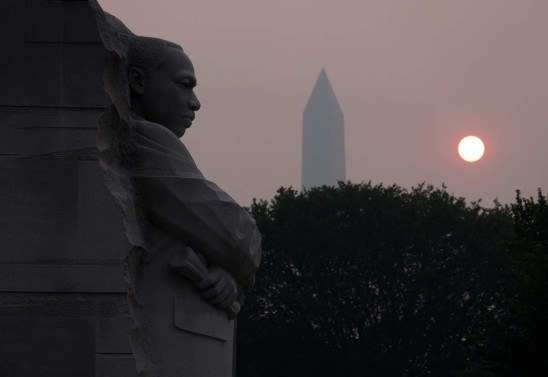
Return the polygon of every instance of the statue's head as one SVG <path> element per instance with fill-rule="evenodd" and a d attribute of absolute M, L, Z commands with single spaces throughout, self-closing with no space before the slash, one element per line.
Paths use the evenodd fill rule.
<path fill-rule="evenodd" d="M 193 90 L 196 85 L 196 79 L 192 63 L 179 45 L 159 39 L 146 37 L 135 37 L 130 40 L 127 59 L 128 71 L 128 78 L 131 95 L 131 108 L 134 113 L 149 121 L 163 125 L 170 130 L 178 137 L 182 137 L 187 128 L 191 126 L 195 113 L 200 107 L 200 103 Z"/>

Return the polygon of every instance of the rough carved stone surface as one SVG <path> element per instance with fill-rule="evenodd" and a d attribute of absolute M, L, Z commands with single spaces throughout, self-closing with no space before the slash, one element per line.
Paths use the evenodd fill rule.
<path fill-rule="evenodd" d="M 122 226 L 120 212 L 105 185 L 102 170 L 97 160 L 96 134 L 97 124 L 109 101 L 102 88 L 103 64 L 106 52 L 98 33 L 94 13 L 86 0 L 1 0 L 0 5 L 0 44 L 2 51 L 0 68 L 0 268 L 0 376 L 33 377 L 77 376 L 82 377 L 136 377 L 136 371 L 128 337 L 131 322 L 128 311 L 124 278 L 124 263 L 129 245 Z"/>
<path fill-rule="evenodd" d="M 261 238 L 254 221 L 231 197 L 202 175 L 185 146 L 179 139 L 190 125 L 201 105 L 192 90 L 196 83 L 192 63 L 180 47 L 166 41 L 135 36 L 117 19 L 103 12 L 95 0 L 91 0 L 97 19 L 100 34 L 108 53 L 105 76 L 105 88 L 113 104 L 103 115 L 98 131 L 99 158 L 104 170 L 107 186 L 122 210 L 126 234 L 133 247 L 128 258 L 128 299 L 134 323 L 131 335 L 131 342 L 138 370 L 142 375 L 164 377 L 186 376 L 191 377 L 227 377 L 233 374 L 234 318 L 238 312 L 245 292 L 252 286 L 261 255 Z"/>

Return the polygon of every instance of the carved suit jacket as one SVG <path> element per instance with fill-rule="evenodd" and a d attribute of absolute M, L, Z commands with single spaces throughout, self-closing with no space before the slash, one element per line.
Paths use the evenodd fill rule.
<path fill-rule="evenodd" d="M 205 257 L 208 262 L 219 265 L 231 274 L 244 287 L 249 287 L 252 283 L 261 258 L 261 236 L 252 217 L 226 193 L 215 184 L 205 179 L 184 144 L 170 131 L 161 125 L 141 120 L 130 119 L 131 126 L 122 131 L 105 130 L 106 125 L 121 122 L 114 108 L 103 116 L 99 132 L 100 161 L 105 171 L 107 184 L 122 208 L 128 237 L 133 245 L 147 248 L 147 226 L 151 225 L 161 229 L 172 237 L 183 242 Z"/>

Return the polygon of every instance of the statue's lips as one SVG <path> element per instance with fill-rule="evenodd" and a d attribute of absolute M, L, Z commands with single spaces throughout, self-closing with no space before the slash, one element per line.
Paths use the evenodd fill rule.
<path fill-rule="evenodd" d="M 194 119 L 194 117 L 186 116 L 184 116 L 183 119 L 184 119 L 185 127 L 186 128 L 192 127 L 191 126 Z"/>

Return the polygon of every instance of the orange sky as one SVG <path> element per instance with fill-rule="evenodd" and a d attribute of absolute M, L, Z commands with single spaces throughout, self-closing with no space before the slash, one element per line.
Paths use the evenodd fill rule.
<path fill-rule="evenodd" d="M 505 202 L 513 201 L 516 188 L 531 196 L 539 186 L 548 190 L 548 21 L 548 0 L 518 0 L 339 0 L 99 0 L 104 8 L 118 17 L 137 34 L 159 37 L 180 43 L 194 62 L 198 79 L 197 93 L 203 105 L 193 126 L 183 138 L 202 172 L 246 206 L 253 197 L 271 198 L 279 185 L 300 187 L 302 112 L 322 66 L 326 69 L 345 115 L 347 175 L 352 182 L 396 183 L 409 187 L 423 181 L 437 185 L 445 182 L 451 192 L 471 200 L 482 198 L 487 206 L 495 196 Z M 459 139 L 470 134 L 480 136 L 487 146 L 484 158 L 474 165 L 460 160 L 456 150 Z"/>

